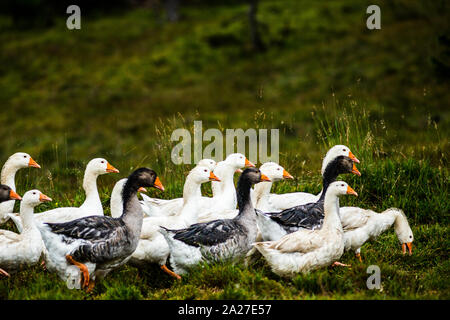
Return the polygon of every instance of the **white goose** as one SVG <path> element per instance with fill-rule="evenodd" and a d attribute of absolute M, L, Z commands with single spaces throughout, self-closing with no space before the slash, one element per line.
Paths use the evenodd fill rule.
<path fill-rule="evenodd" d="M 37 222 L 42 222 L 61 223 L 77 219 L 82 217 L 95 215 L 99 216 L 103 216 L 103 210 L 97 187 L 97 176 L 109 173 L 117 173 L 120 171 L 110 165 L 108 161 L 102 158 L 95 158 L 89 162 L 85 170 L 83 182 L 83 188 L 86 194 L 86 199 L 80 207 L 65 207 L 57 208 L 40 213 L 34 215 Z M 22 227 L 16 224 L 20 231 Z"/>
<path fill-rule="evenodd" d="M 212 182 L 212 187 L 213 197 L 201 197 L 198 218 L 200 222 L 209 221 L 215 218 L 214 213 L 218 212 L 222 212 L 226 210 L 234 210 L 237 204 L 236 195 L 236 190 L 234 184 L 234 173 L 244 167 L 254 167 L 254 164 L 249 161 L 242 153 L 235 153 L 227 156 L 225 160 L 219 162 L 213 172 L 221 180 L 220 184 L 216 182 Z M 181 202 L 178 202 L 177 206 L 173 206 L 169 209 L 162 211 L 166 215 L 173 215 L 178 213 L 181 209 Z M 162 213 L 156 213 L 155 209 L 151 208 L 151 212 L 155 212 L 154 215 L 162 215 Z"/>
<path fill-rule="evenodd" d="M 379 213 L 369 210 L 363 209 L 356 207 L 343 207 L 339 210 L 344 232 L 345 251 L 351 250 L 355 252 L 357 258 L 362 261 L 360 253 L 361 246 L 366 242 L 377 238 L 382 233 L 394 225 L 394 229 L 399 240 L 402 246 L 403 254 L 405 254 L 407 246 L 410 256 L 412 253 L 412 243 L 414 239 L 412 231 L 410 227 L 406 216 L 402 210 L 395 208 L 391 208 Z"/>
<path fill-rule="evenodd" d="M 281 211 L 295 206 L 317 201 L 320 198 L 322 191 L 317 195 L 303 192 L 299 192 L 280 194 L 272 194 L 270 198 L 268 203 L 273 209 L 273 211 Z M 359 161 L 353 154 L 347 146 L 341 145 L 334 145 L 327 153 L 323 160 L 322 165 L 321 174 L 323 175 L 329 163 L 335 159 L 340 156 L 345 156 L 351 158 L 354 162 L 359 163 Z"/>
<path fill-rule="evenodd" d="M 155 216 L 174 215 L 178 213 L 181 209 L 183 205 L 183 198 L 167 199 L 152 198 L 143 194 L 142 195 L 142 201 L 140 201 L 144 212 L 147 216 Z M 217 164 L 215 160 L 209 159 L 202 159 L 196 165 L 206 167 L 211 171 L 215 170 Z M 199 195 L 201 198 L 201 189 L 198 189 Z"/>
<path fill-rule="evenodd" d="M 23 266 L 36 264 L 38 262 L 44 247 L 40 233 L 35 224 L 33 216 L 34 207 L 46 201 L 52 201 L 52 199 L 42 193 L 38 190 L 31 190 L 25 193 L 20 204 L 20 216 L 23 222 L 23 231 L 19 234 L 6 230 L 0 230 L 0 267 L 11 271 L 15 271 Z"/>
<path fill-rule="evenodd" d="M 38 164 L 32 159 L 30 155 L 26 153 L 19 152 L 10 156 L 3 166 L 1 172 L 0 184 L 8 185 L 13 191 L 16 191 L 15 180 L 15 176 L 18 170 L 22 168 L 31 167 L 40 168 L 39 164 Z M 4 223 L 10 218 L 10 214 L 13 212 L 14 208 L 15 200 L 11 200 L 0 203 L 0 224 Z"/>
<path fill-rule="evenodd" d="M 322 228 L 318 230 L 309 230 L 301 229 L 293 233 L 287 234 L 277 241 L 259 242 L 254 244 L 256 248 L 264 257 L 271 267 L 273 272 L 281 276 L 291 277 L 300 272 L 305 273 L 332 264 L 340 258 L 344 251 L 345 246 L 344 241 L 344 234 L 339 215 L 339 196 L 347 194 L 358 195 L 347 183 L 340 181 L 331 183 L 325 195 L 325 216 Z"/>
<path fill-rule="evenodd" d="M 270 191 L 273 182 L 282 180 L 283 179 L 293 179 L 293 177 L 280 165 L 274 162 L 266 162 L 259 169 L 264 175 L 270 179 L 270 183 L 266 181 L 257 183 L 251 191 L 251 199 L 253 206 L 257 209 L 264 211 L 271 211 L 270 198 L 271 196 Z M 235 209 L 230 209 L 220 210 L 215 206 L 213 210 L 200 215 L 198 221 L 201 222 L 208 222 L 217 219 L 232 219 L 238 214 L 239 210 Z"/>
<path fill-rule="evenodd" d="M 254 187 L 251 194 L 254 207 L 259 210 L 266 212 L 276 211 L 277 208 L 272 207 L 272 200 L 271 200 L 274 195 L 270 193 L 273 182 L 279 181 L 285 179 L 293 179 L 293 176 L 288 173 L 283 167 L 278 164 L 274 162 L 268 162 L 261 165 L 260 169 L 262 173 L 268 177 L 272 181 L 261 183 L 257 183 Z"/>
<path fill-rule="evenodd" d="M 148 217 L 144 218 L 139 242 L 137 247 L 130 260 L 131 263 L 139 266 L 148 263 L 158 263 L 163 271 L 176 278 L 181 278 L 177 274 L 173 272 L 166 267 L 166 261 L 170 252 L 169 246 L 163 236 L 159 231 L 160 226 L 175 228 L 185 228 L 196 222 L 198 213 L 200 196 L 198 191 L 201 188 L 201 184 L 210 181 L 220 181 L 209 168 L 202 166 L 197 166 L 191 170 L 186 179 L 183 191 L 183 206 L 179 214 L 174 216 Z"/>

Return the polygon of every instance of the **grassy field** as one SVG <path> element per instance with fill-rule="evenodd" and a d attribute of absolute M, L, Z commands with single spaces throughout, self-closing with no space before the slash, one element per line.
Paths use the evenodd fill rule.
<path fill-rule="evenodd" d="M 363 263 L 359 263 L 350 252 L 340 260 L 353 266 L 349 269 L 323 269 L 289 280 L 276 277 L 262 259 L 250 264 L 201 266 L 180 281 L 172 280 L 155 265 L 141 270 L 127 265 L 113 272 L 89 294 L 69 289 L 54 275 L 37 266 L 25 269 L 8 279 L 0 278 L 0 299 L 424 299 L 450 299 L 449 226 L 449 85 L 449 11 L 446 2 L 378 1 L 382 11 L 382 30 L 370 31 L 365 28 L 367 1 L 340 0 L 329 3 L 310 1 L 261 1 L 258 13 L 265 52 L 254 52 L 249 43 L 247 5 L 181 6 L 181 20 L 171 24 L 149 9 L 135 9 L 99 17 L 83 19 L 81 31 L 67 31 L 64 16 L 51 27 L 25 30 L 14 29 L 8 16 L 0 16 L 0 137 L 0 164 L 16 151 L 29 152 L 43 168 L 21 170 L 16 179 L 19 194 L 35 187 L 53 198 L 53 202 L 37 207 L 37 212 L 60 206 L 79 205 L 85 200 L 81 185 L 85 164 L 93 157 L 104 157 L 122 172 L 100 177 L 98 184 L 105 211 L 109 215 L 109 197 L 114 183 L 137 167 L 148 166 L 157 171 L 166 189 L 164 193 L 152 190 L 150 194 L 166 198 L 179 197 L 189 165 L 176 166 L 170 160 L 170 133 L 177 128 L 192 129 L 194 120 L 203 120 L 203 128 L 280 128 L 280 162 L 296 179 L 275 184 L 273 192 L 282 193 L 296 191 L 319 192 L 321 159 L 329 147 L 338 144 L 348 145 L 361 162 L 358 167 L 363 176 L 342 176 L 359 194 L 359 198 L 344 197 L 340 203 L 381 211 L 392 206 L 404 209 L 415 236 L 413 256 L 403 256 L 393 229 L 362 248 Z M 381 267 L 382 290 L 367 290 L 367 267 L 373 263 Z M 204 185 L 204 193 L 211 194 L 210 185 Z M 14 230 L 12 223 L 1 227 Z"/>

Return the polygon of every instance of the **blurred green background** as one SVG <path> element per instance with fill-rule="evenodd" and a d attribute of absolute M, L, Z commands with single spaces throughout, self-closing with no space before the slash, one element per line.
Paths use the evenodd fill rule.
<path fill-rule="evenodd" d="M 450 60 L 449 5 L 447 1 L 363 1 L 349 0 L 327 1 L 214 1 L 155 1 L 78 1 L 81 11 L 81 30 L 67 30 L 66 25 L 68 1 L 2 1 L 0 8 L 1 47 L 0 54 L 0 162 L 16 151 L 29 152 L 43 167 L 46 174 L 26 172 L 45 189 L 49 177 L 64 190 L 72 188 L 66 181 L 93 157 L 105 157 L 126 176 L 132 168 L 142 165 L 153 167 L 161 172 L 174 167 L 169 161 L 172 144 L 168 139 L 173 129 L 183 127 L 192 130 L 193 120 L 203 120 L 203 128 L 280 128 L 280 163 L 298 176 L 306 169 L 317 174 L 325 149 L 322 143 L 327 137 L 318 135 L 319 123 L 327 116 L 330 123 L 349 110 L 357 117 L 366 117 L 375 137 L 383 139 L 382 155 L 391 157 L 393 153 L 406 158 L 428 159 L 435 167 L 447 167 L 450 88 Z M 381 30 L 366 29 L 366 6 L 376 3 L 381 7 Z M 357 156 L 361 146 L 349 145 Z M 117 177 L 103 179 L 109 187 Z"/>

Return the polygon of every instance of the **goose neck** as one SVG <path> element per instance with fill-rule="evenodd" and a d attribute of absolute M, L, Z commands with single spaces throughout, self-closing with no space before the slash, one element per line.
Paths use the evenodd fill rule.
<path fill-rule="evenodd" d="M 325 196 L 324 205 L 324 220 L 322 229 L 337 229 L 342 231 L 342 226 L 339 214 L 339 197 L 335 193 L 331 192 L 327 192 Z"/>
<path fill-rule="evenodd" d="M 23 226 L 23 230 L 22 232 L 36 228 L 34 221 L 34 207 L 33 207 L 26 203 L 22 201 L 20 204 L 20 216 L 22 220 Z"/>
<path fill-rule="evenodd" d="M 6 161 L 1 171 L 0 183 L 3 184 L 7 185 L 12 188 L 11 189 L 15 190 L 15 176 L 17 172 L 20 168 L 19 168 L 9 161 Z"/>
<path fill-rule="evenodd" d="M 239 210 L 238 218 L 250 214 L 254 214 L 256 220 L 256 216 L 254 213 L 254 210 L 250 195 L 251 184 L 250 182 L 246 180 L 241 179 L 238 181 L 237 190 L 237 199 Z"/>
<path fill-rule="evenodd" d="M 254 187 L 254 194 L 256 198 L 256 203 L 258 203 L 258 201 L 264 197 L 269 195 L 272 185 L 273 182 L 271 181 L 269 182 L 263 182 L 257 183 Z"/>

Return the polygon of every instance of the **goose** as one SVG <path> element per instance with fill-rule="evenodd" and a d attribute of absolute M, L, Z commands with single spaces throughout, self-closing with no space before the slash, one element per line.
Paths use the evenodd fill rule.
<path fill-rule="evenodd" d="M 409 225 L 406 215 L 401 209 L 395 208 L 390 208 L 380 213 L 370 210 L 354 207 L 342 207 L 340 210 L 340 215 L 344 231 L 345 252 L 351 250 L 355 252 L 357 258 L 362 262 L 360 251 L 362 245 L 369 240 L 374 240 L 382 233 L 394 225 L 394 229 L 398 239 L 401 243 L 403 254 L 406 254 L 407 247 L 410 255 L 412 254 L 412 243 L 414 239 L 413 233 Z"/>
<path fill-rule="evenodd" d="M 83 182 L 83 188 L 86 194 L 86 199 L 80 207 L 63 207 L 57 208 L 40 213 L 34 215 L 36 222 L 50 222 L 54 223 L 65 222 L 91 215 L 103 216 L 103 209 L 97 187 L 97 176 L 109 173 L 117 173 L 120 171 L 115 168 L 106 160 L 102 158 L 95 158 L 88 163 L 86 167 Z M 22 228 L 21 223 L 15 222 L 19 232 Z"/>
<path fill-rule="evenodd" d="M 299 272 L 306 273 L 319 268 L 331 265 L 345 265 L 336 262 L 342 255 L 344 251 L 344 234 L 339 215 L 339 196 L 347 194 L 358 195 L 347 183 L 340 181 L 334 181 L 328 188 L 325 193 L 325 216 L 322 228 L 318 230 L 308 230 L 302 229 L 284 236 L 277 241 L 257 242 L 254 245 L 258 251 L 262 254 L 270 266 L 273 272 L 282 277 L 292 277 Z"/>
<path fill-rule="evenodd" d="M 320 197 L 323 191 L 321 191 L 318 195 L 302 192 L 298 192 L 279 194 L 272 194 L 270 198 L 270 204 L 274 211 L 281 211 L 295 206 L 317 201 Z M 328 165 L 335 159 L 340 156 L 345 156 L 350 158 L 353 162 L 360 163 L 360 162 L 354 155 L 348 147 L 344 145 L 335 145 L 327 152 L 323 160 L 322 165 L 321 172 L 322 176 L 323 176 Z"/>
<path fill-rule="evenodd" d="M 271 196 L 270 191 L 273 182 L 285 179 L 293 179 L 293 177 L 280 165 L 274 162 L 267 162 L 260 166 L 261 173 L 268 177 L 272 181 L 268 182 L 266 181 L 255 184 L 254 189 L 251 189 L 250 195 L 253 206 L 257 209 L 267 211 L 271 209 L 269 197 Z M 235 209 L 218 210 L 215 206 L 214 210 L 202 214 L 197 221 L 202 222 L 207 222 L 218 219 L 232 219 L 238 214 L 239 210 Z"/>
<path fill-rule="evenodd" d="M 203 223 L 194 224 L 187 228 L 175 230 L 161 227 L 160 231 L 164 236 L 168 243 L 170 248 L 170 263 L 174 270 L 178 274 L 185 274 L 193 266 L 203 261 L 231 260 L 234 261 L 240 259 L 252 248 L 252 244 L 255 240 L 258 232 L 255 219 L 255 211 L 250 198 L 250 189 L 253 184 L 263 181 L 270 181 L 270 179 L 261 173 L 259 169 L 251 167 L 244 170 L 239 178 L 237 186 L 237 198 L 239 209 L 239 213 L 234 219 L 221 219 Z"/>
<path fill-rule="evenodd" d="M 28 167 L 41 168 L 39 164 L 34 160 L 32 158 L 28 153 L 19 152 L 10 156 L 4 164 L 2 168 L 1 173 L 0 183 L 8 186 L 14 191 L 16 191 L 15 180 L 15 176 L 18 170 Z M 10 218 L 9 214 L 13 213 L 15 201 L 10 199 L 10 201 L 6 201 L 0 204 L 0 224 L 4 223 Z"/>
<path fill-rule="evenodd" d="M 271 212 L 265 213 L 257 210 L 257 224 L 264 241 L 274 241 L 279 239 L 286 234 L 294 232 L 301 228 L 313 229 L 320 228 L 324 218 L 324 205 L 325 193 L 328 188 L 336 179 L 339 174 L 348 173 L 352 173 L 360 176 L 361 174 L 356 167 L 354 162 L 351 158 L 344 156 L 339 156 L 329 162 L 323 174 L 323 190 L 320 197 L 317 201 L 297 206 L 278 212 Z"/>
<path fill-rule="evenodd" d="M 209 217 L 212 212 L 220 212 L 226 210 L 235 210 L 237 202 L 236 197 L 236 190 L 234 184 L 234 173 L 244 167 L 255 167 L 255 165 L 251 162 L 241 153 L 234 153 L 227 156 L 225 160 L 219 162 L 214 170 L 214 174 L 220 178 L 221 182 L 212 182 L 212 189 L 213 197 L 201 197 L 201 209 L 199 209 L 199 221 L 203 220 L 205 216 Z M 176 206 L 171 207 L 170 209 L 166 208 L 163 212 L 166 214 L 173 215 L 177 213 L 181 210 L 182 202 L 178 202 Z"/>
<path fill-rule="evenodd" d="M 8 186 L 3 184 L 0 184 L 0 203 L 2 203 L 9 200 L 20 200 L 23 199 Z M 9 276 L 9 274 L 7 272 L 0 268 L 0 274 L 2 275 Z"/>
<path fill-rule="evenodd" d="M 269 178 L 272 182 L 256 183 L 251 193 L 252 197 L 252 201 L 255 208 L 264 212 L 268 212 L 277 210 L 271 204 L 271 197 L 274 196 L 270 192 L 273 182 L 279 181 L 285 179 L 293 179 L 293 176 L 286 171 L 283 167 L 278 164 L 274 162 L 266 162 L 260 166 L 261 172 Z"/>
<path fill-rule="evenodd" d="M 80 286 L 90 292 L 95 284 L 96 279 L 101 279 L 112 270 L 119 267 L 128 261 L 138 244 L 142 226 L 143 216 L 142 210 L 137 197 L 139 187 L 155 187 L 163 191 L 164 188 L 154 170 L 147 168 L 139 168 L 131 173 L 123 188 L 122 196 L 123 200 L 123 214 L 118 218 L 96 215 L 84 217 L 64 223 L 40 223 L 38 226 L 47 250 L 45 257 L 46 265 L 48 270 L 57 272 L 61 279 L 68 281 L 70 274 L 70 265 L 77 267 L 82 273 Z"/>
<path fill-rule="evenodd" d="M 38 190 L 30 190 L 25 193 L 20 204 L 20 213 L 23 223 L 23 231 L 19 234 L 6 230 L 0 230 L 0 267 L 8 270 L 15 271 L 26 265 L 34 265 L 39 261 L 43 248 L 43 244 L 40 233 L 35 224 L 33 216 L 34 207 L 44 202 L 51 201 L 53 200 Z"/>
<path fill-rule="evenodd" d="M 141 204 L 143 208 L 145 214 L 149 216 L 155 216 L 174 215 L 180 211 L 183 204 L 183 198 L 168 199 L 164 199 L 152 198 L 143 194 Z M 209 159 L 201 159 L 196 165 L 206 167 L 211 171 L 215 169 L 217 164 L 215 160 Z M 201 189 L 198 189 L 199 196 L 201 196 Z"/>
<path fill-rule="evenodd" d="M 173 272 L 167 268 L 166 263 L 167 258 L 170 252 L 168 245 L 162 234 L 158 232 L 160 226 L 175 228 L 185 228 L 196 222 L 199 208 L 199 200 L 201 197 L 198 191 L 201 187 L 201 184 L 210 181 L 220 181 L 211 170 L 206 167 L 201 166 L 197 166 L 191 170 L 186 179 L 183 190 L 183 206 L 179 214 L 173 216 L 151 217 L 144 218 L 143 225 L 138 246 L 131 258 L 130 263 L 139 266 L 150 263 L 158 263 L 163 271 L 176 278 L 180 279 L 179 275 Z"/>

